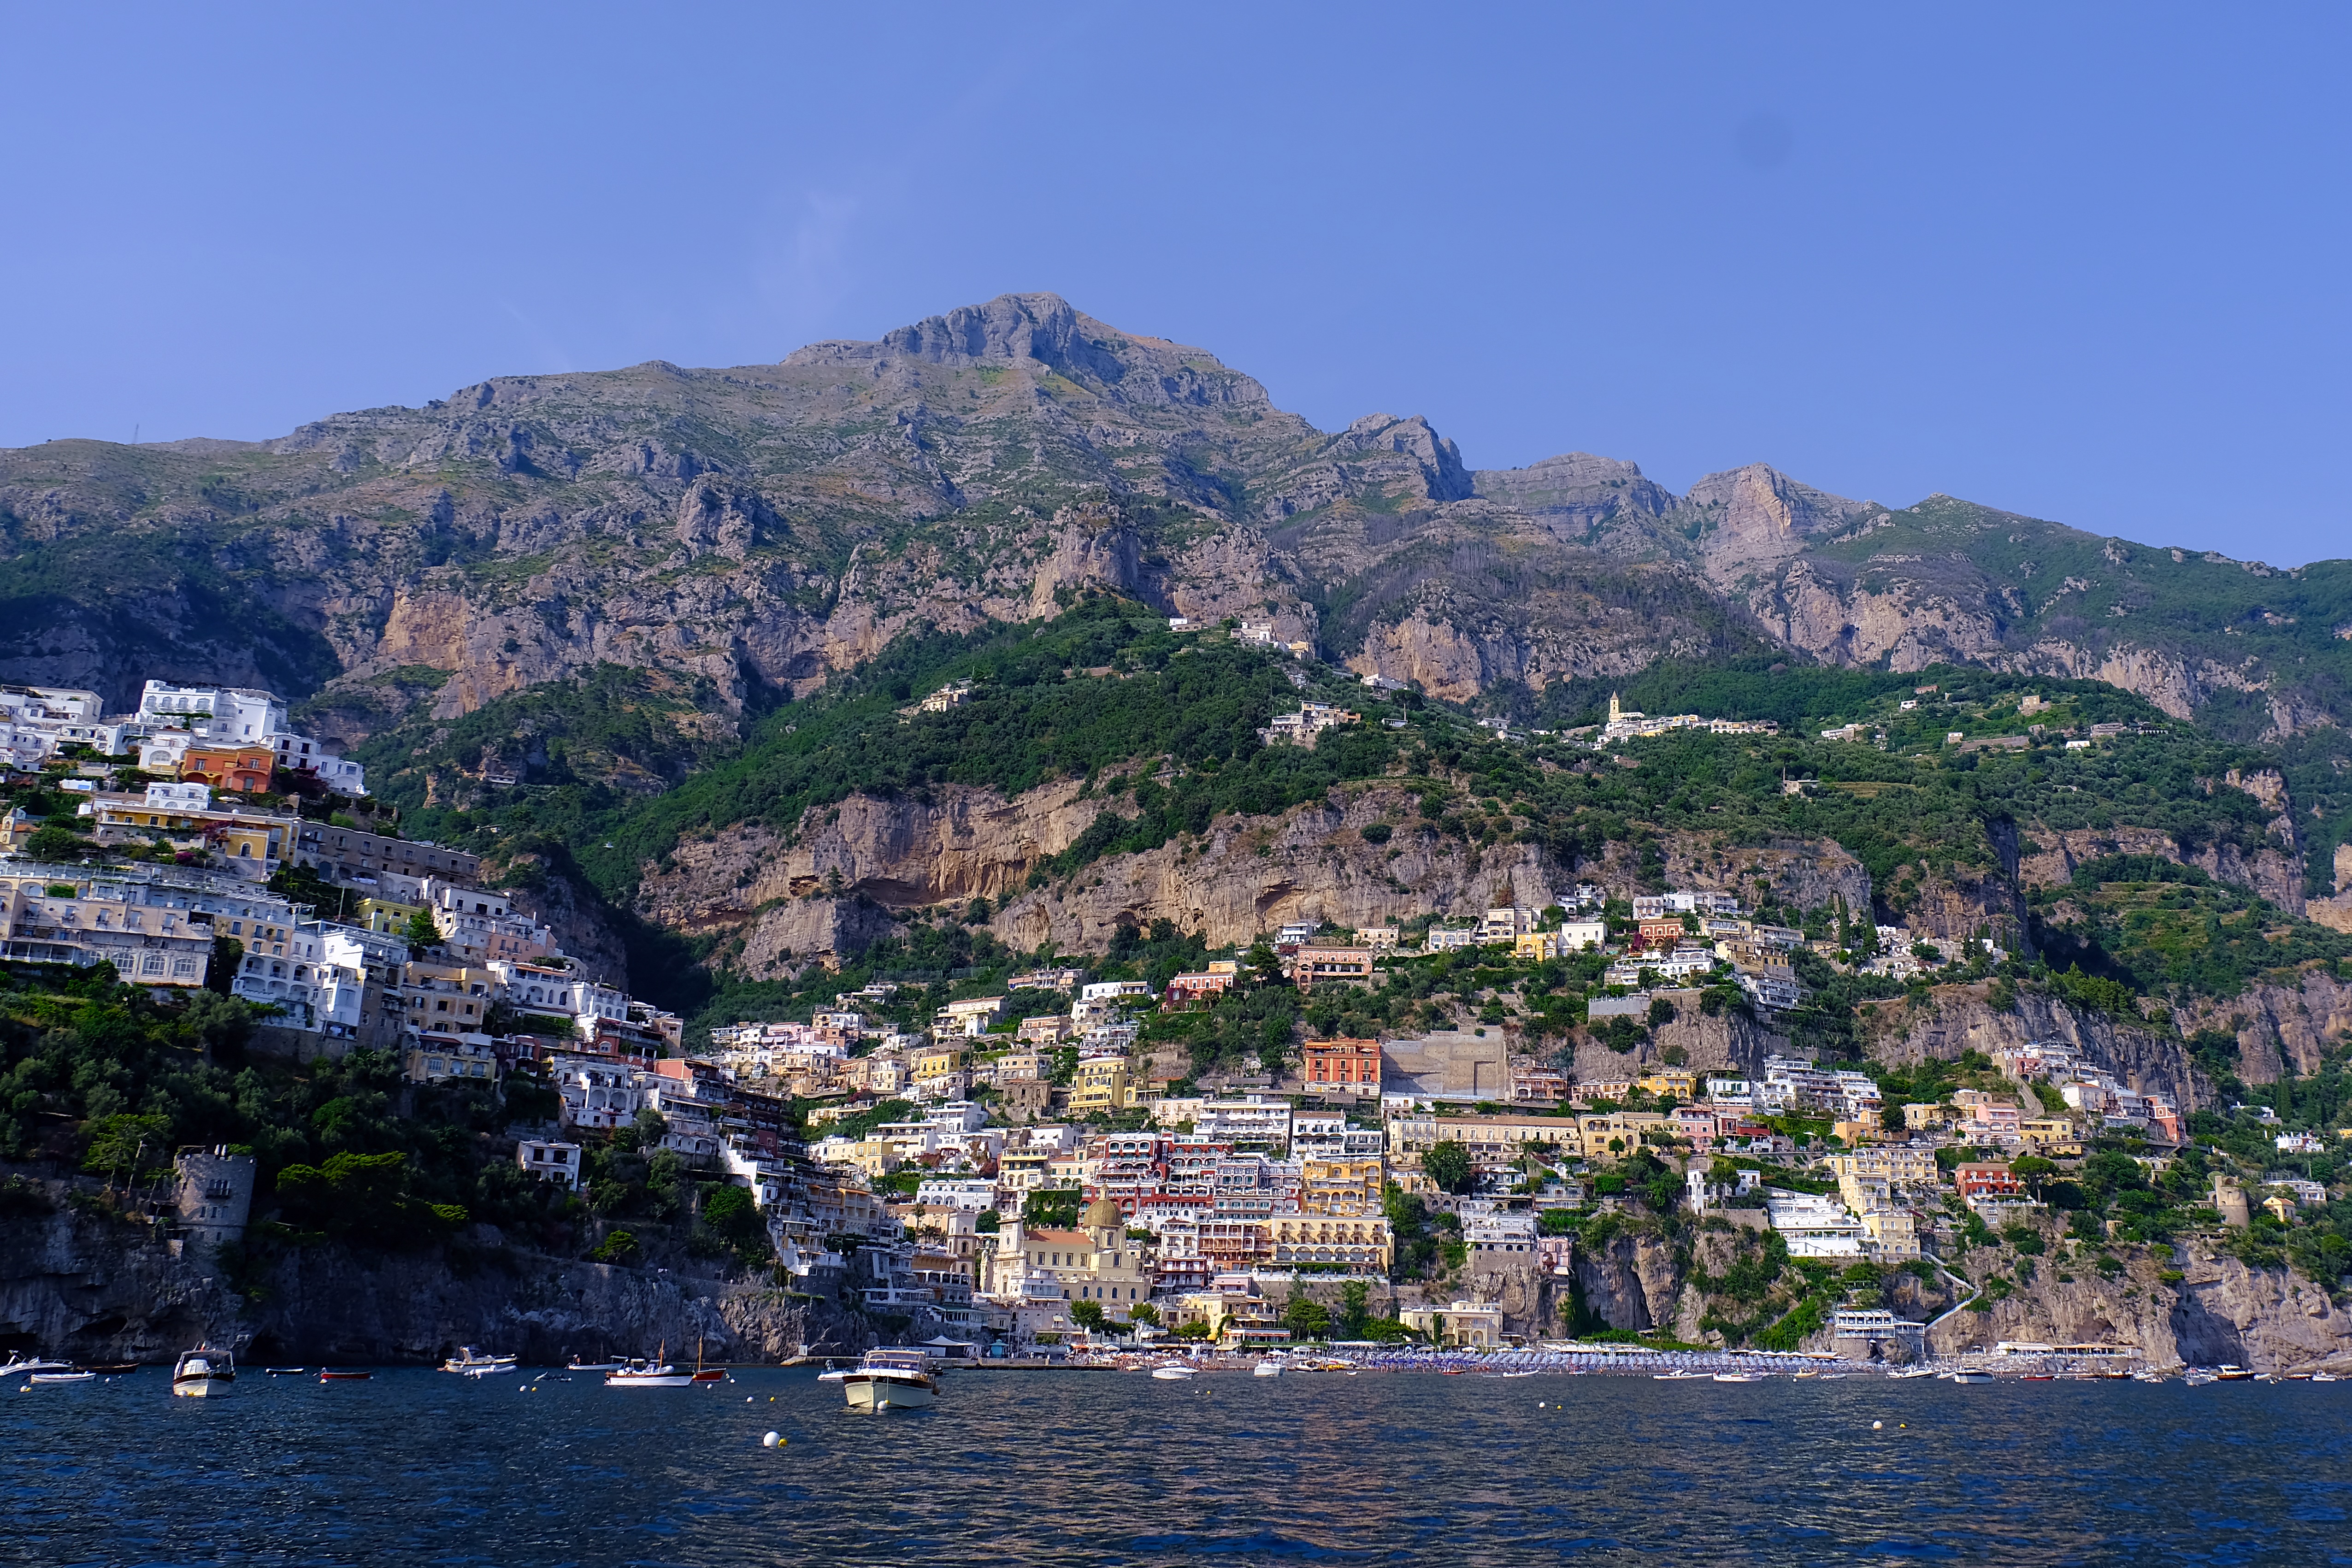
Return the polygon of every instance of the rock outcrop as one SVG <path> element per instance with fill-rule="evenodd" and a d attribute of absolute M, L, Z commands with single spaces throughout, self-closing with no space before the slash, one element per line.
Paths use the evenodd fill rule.
<path fill-rule="evenodd" d="M 162 1361 L 204 1340 L 237 1342 L 257 1357 L 288 1361 L 399 1364 L 436 1362 L 467 1342 L 517 1354 L 531 1363 L 558 1364 L 572 1352 L 628 1352 L 666 1341 L 675 1349 L 701 1341 L 711 1359 L 781 1359 L 804 1347 L 855 1351 L 872 1342 L 865 1321 L 828 1302 L 790 1297 L 763 1286 L 556 1258 L 508 1246 L 489 1226 L 456 1248 L 362 1257 L 337 1246 L 286 1249 L 256 1265 L 223 1259 L 194 1242 L 179 1253 L 119 1220 L 63 1206 L 46 1217 L 17 1215 L 0 1222 L 0 1336 L 80 1361 Z M 227 1284 L 232 1272 L 251 1295 L 240 1295 Z"/>
<path fill-rule="evenodd" d="M 2352 1362 L 2352 1319 L 2321 1285 L 2284 1269 L 2256 1269 L 2194 1237 L 2177 1247 L 2114 1247 L 2124 1268 L 2110 1279 L 2079 1258 L 2068 1262 L 2059 1252 L 2037 1259 L 2032 1281 L 2015 1281 L 2012 1294 L 1948 1316 L 1929 1331 L 1930 1348 L 1948 1355 L 2006 1340 L 2042 1343 L 2103 1343 L 2136 1346 L 2146 1364 L 2156 1366 L 2235 1364 L 2263 1372 L 2305 1370 Z"/>

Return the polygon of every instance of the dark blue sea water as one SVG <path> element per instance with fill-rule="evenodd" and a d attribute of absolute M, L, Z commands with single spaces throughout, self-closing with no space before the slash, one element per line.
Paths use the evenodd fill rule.
<path fill-rule="evenodd" d="M 806 1372 L 750 1371 L 717 1389 L 611 1392 L 598 1384 L 394 1372 L 361 1384 L 247 1374 L 221 1402 L 174 1399 L 153 1369 L 111 1383 L 0 1391 L 7 1495 L 0 1561 L 65 1564 L 1292 1563 L 2352 1563 L 2352 1386 L 1846 1381 L 1727 1385 L 1612 1377 L 1203 1376 L 1187 1385 L 1117 1373 L 951 1373 L 938 1408 L 861 1415 Z"/>

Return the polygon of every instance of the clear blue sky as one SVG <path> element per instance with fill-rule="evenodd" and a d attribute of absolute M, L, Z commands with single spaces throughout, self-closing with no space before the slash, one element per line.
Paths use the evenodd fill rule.
<path fill-rule="evenodd" d="M 488 375 L 667 361 L 706 366 L 772 360 L 817 337 L 860 337 L 1007 290 L 1052 289 L 1118 327 L 1206 346 L 1326 428 L 1371 411 L 1424 414 L 1482 468 L 1579 448 L 1633 459 L 1668 485 L 1760 458 L 1826 489 L 1901 504 L 1940 490 L 2105 532 L 2287 563 L 2352 552 L 2347 496 L 2352 7 L 1301 5 L 1221 6 L 5 5 L 11 88 L 0 103 L 7 234 L 0 261 L 0 446 L 58 437 L 268 437 L 335 409 L 424 401 Z"/>

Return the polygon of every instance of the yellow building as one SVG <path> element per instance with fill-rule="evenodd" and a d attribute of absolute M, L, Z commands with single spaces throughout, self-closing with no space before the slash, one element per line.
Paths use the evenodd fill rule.
<path fill-rule="evenodd" d="M 1301 1210 L 1308 1215 L 1343 1215 L 1381 1213 L 1382 1208 L 1383 1162 L 1378 1158 L 1327 1160 L 1311 1158 L 1302 1161 Z"/>
<path fill-rule="evenodd" d="M 1499 1347 L 1503 1339 L 1503 1315 L 1499 1304 L 1458 1300 L 1444 1307 L 1404 1307 L 1397 1314 L 1404 1326 L 1427 1335 L 1433 1342 L 1486 1349 Z"/>
<path fill-rule="evenodd" d="M 1080 1229 L 1032 1228 L 1016 1220 L 1003 1226 L 994 1262 L 998 1270 L 997 1294 L 1029 1294 L 1029 1281 L 1037 1274 L 1050 1275 L 1067 1301 L 1098 1300 L 1108 1317 L 1125 1321 L 1135 1304 L 1151 1299 L 1155 1268 L 1141 1244 L 1127 1237 L 1125 1216 L 1114 1202 L 1098 1198 L 1083 1212 Z"/>
<path fill-rule="evenodd" d="M 457 1035 L 481 1032 L 498 982 L 486 968 L 425 961 L 413 961 L 404 965 L 402 988 L 406 1001 L 405 1020 L 407 1029 L 414 1034 Z"/>
<path fill-rule="evenodd" d="M 160 838 L 180 848 L 203 848 L 225 863 L 227 868 L 255 880 L 267 880 L 290 850 L 299 820 L 292 816 L 233 805 L 196 805 L 188 802 L 166 803 L 131 793 L 94 792 L 89 806 L 98 843 L 110 846 Z"/>
<path fill-rule="evenodd" d="M 1671 1117 L 1661 1113 L 1620 1111 L 1603 1114 L 1598 1113 L 1576 1117 L 1585 1158 L 1598 1160 L 1605 1154 L 1629 1152 L 1641 1147 L 1644 1132 L 1657 1131 L 1672 1133 L 1674 1124 Z M 1616 1150 L 1609 1146 L 1613 1142 L 1621 1146 Z"/>
<path fill-rule="evenodd" d="M 1374 1215 L 1337 1215 L 1276 1214 L 1269 1219 L 1274 1262 L 1276 1266 L 1304 1264 L 1342 1265 L 1357 1269 L 1387 1273 L 1393 1258 L 1393 1237 L 1387 1218 Z"/>
<path fill-rule="evenodd" d="M 404 933 L 411 921 L 416 916 L 427 912 L 423 905 L 408 905 L 387 900 L 365 899 L 354 906 L 361 923 L 368 930 L 380 933 L 400 935 Z"/>
<path fill-rule="evenodd" d="M 1418 1163 L 1419 1156 L 1439 1141 L 1461 1142 L 1477 1160 L 1504 1163 L 1517 1157 L 1525 1142 L 1556 1146 L 1563 1158 L 1584 1156 L 1590 1148 L 1580 1136 L 1580 1119 L 1533 1114 L 1447 1117 L 1419 1113 L 1391 1118 L 1388 1123 L 1389 1153 L 1393 1161 Z"/>
<path fill-rule="evenodd" d="M 2021 1117 L 2019 1130 L 2023 1141 L 2038 1153 L 2048 1157 L 2071 1157 L 2080 1155 L 2084 1150 L 2079 1131 L 2072 1120 L 2064 1117 Z"/>
<path fill-rule="evenodd" d="M 1921 1257 L 1915 1219 L 1909 1210 L 1898 1207 L 1883 1207 L 1860 1210 L 1860 1216 L 1877 1259 L 1901 1261 Z"/>
<path fill-rule="evenodd" d="M 964 1048 L 953 1047 L 935 1047 L 917 1052 L 912 1058 L 912 1077 L 917 1079 L 944 1078 L 956 1072 L 965 1065 L 968 1054 Z"/>
<path fill-rule="evenodd" d="M 1561 936 L 1555 931 L 1523 933 L 1515 938 L 1513 954 L 1515 958 L 1540 962 L 1561 957 Z"/>
<path fill-rule="evenodd" d="M 1686 1102 L 1696 1100 L 1698 1076 L 1695 1071 L 1659 1067 L 1646 1073 L 1635 1081 L 1636 1088 L 1655 1097 L 1663 1098 L 1670 1096 Z"/>
<path fill-rule="evenodd" d="M 1843 1185 L 1858 1179 L 1877 1178 L 1899 1186 L 1933 1186 L 1939 1181 L 1933 1151 L 1904 1145 L 1874 1145 L 1868 1148 L 1829 1155 L 1827 1163 Z"/>
<path fill-rule="evenodd" d="M 1127 1065 L 1123 1058 L 1107 1058 L 1080 1063 L 1070 1090 L 1069 1108 L 1074 1114 L 1117 1111 L 1131 1106 L 1134 1098 L 1128 1082 Z"/>

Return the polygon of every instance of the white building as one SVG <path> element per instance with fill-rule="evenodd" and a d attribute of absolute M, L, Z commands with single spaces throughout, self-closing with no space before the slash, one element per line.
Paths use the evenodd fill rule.
<path fill-rule="evenodd" d="M 152 679 L 145 683 L 139 710 L 142 719 L 164 723 L 182 723 L 210 740 L 219 742 L 254 742 L 272 737 L 286 728 L 287 711 L 284 702 L 273 694 L 259 689 L 214 687 L 184 687 Z"/>
<path fill-rule="evenodd" d="M 518 1164 L 529 1174 L 554 1183 L 570 1190 L 576 1190 L 583 1179 L 583 1146 L 576 1143 L 525 1140 L 519 1142 L 517 1155 Z"/>
<path fill-rule="evenodd" d="M 1861 1258 L 1868 1233 L 1861 1219 L 1849 1212 L 1839 1198 L 1768 1188 L 1766 1201 L 1771 1227 L 1781 1235 L 1791 1258 Z"/>

